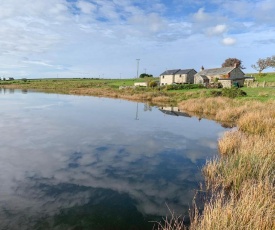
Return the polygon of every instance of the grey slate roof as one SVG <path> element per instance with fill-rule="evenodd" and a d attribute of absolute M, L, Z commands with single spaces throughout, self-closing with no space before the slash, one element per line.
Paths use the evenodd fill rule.
<path fill-rule="evenodd" d="M 173 75 L 179 71 L 180 71 L 180 69 L 177 69 L 173 70 L 167 70 L 160 75 Z"/>
<path fill-rule="evenodd" d="M 181 70 L 175 74 L 187 74 L 194 69 L 183 69 L 185 70 Z"/>
<path fill-rule="evenodd" d="M 177 69 L 173 70 L 167 70 L 161 74 L 159 75 L 169 75 L 182 74 L 186 74 L 192 70 L 193 69 L 186 69 L 182 70 L 180 69 Z"/>
<path fill-rule="evenodd" d="M 213 75 L 224 75 L 230 73 L 233 69 L 234 71 L 235 67 L 224 67 L 222 68 L 206 69 L 203 70 L 196 74 L 197 75 L 202 75 L 206 76 Z"/>

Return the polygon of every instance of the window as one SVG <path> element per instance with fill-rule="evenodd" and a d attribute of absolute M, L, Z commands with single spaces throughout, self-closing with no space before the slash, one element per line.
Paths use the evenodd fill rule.
<path fill-rule="evenodd" d="M 164 75 L 162 77 L 164 80 Z"/>

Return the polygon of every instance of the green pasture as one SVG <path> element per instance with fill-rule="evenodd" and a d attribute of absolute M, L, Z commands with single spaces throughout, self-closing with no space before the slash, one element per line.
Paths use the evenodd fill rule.
<path fill-rule="evenodd" d="M 65 78 L 45 79 L 22 79 L 10 81 L 0 81 L 0 86 L 5 87 L 3 86 L 13 85 L 16 87 L 24 89 L 33 89 L 42 90 L 60 93 L 68 93 L 70 89 L 87 88 L 106 88 L 117 91 L 120 86 L 133 86 L 135 82 L 144 82 L 157 81 L 160 79 L 157 77 L 155 78 L 149 77 L 145 78 L 121 79 L 106 79 L 78 78 L 71 78 L 63 79 Z M 212 89 L 191 88 L 181 89 L 169 89 L 168 87 L 154 88 L 149 88 L 141 87 L 141 88 L 132 89 L 138 93 L 144 92 L 148 92 L 165 91 L 165 94 L 175 101 L 185 100 L 189 98 L 211 97 L 214 95 L 210 92 L 214 90 Z M 242 100 L 258 100 L 262 101 L 273 100 L 275 99 L 275 87 L 264 87 L 250 88 L 245 87 L 240 88 L 247 93 L 247 96 L 239 98 Z M 255 74 L 247 74 L 248 76 L 251 75 L 255 77 L 258 82 L 275 82 L 275 73 L 266 73 L 261 75 L 253 73 Z M 219 91 L 221 89 L 214 89 Z"/>
<path fill-rule="evenodd" d="M 250 76 L 254 77 L 256 81 L 261 82 L 265 82 L 263 81 L 270 82 L 275 82 L 275 72 L 269 72 L 271 73 L 267 73 L 257 74 L 259 73 L 246 74 L 246 76 Z"/>

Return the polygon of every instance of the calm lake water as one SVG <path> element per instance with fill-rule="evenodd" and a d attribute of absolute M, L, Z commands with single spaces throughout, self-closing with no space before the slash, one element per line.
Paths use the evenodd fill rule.
<path fill-rule="evenodd" d="M 137 229 L 152 229 L 153 223 L 148 221 L 158 220 L 169 213 L 167 206 L 176 213 L 187 214 L 195 191 L 202 180 L 201 169 L 206 160 L 217 154 L 217 139 L 227 130 L 215 122 L 203 119 L 191 118 L 182 114 L 178 114 L 144 104 L 120 100 L 91 97 L 50 94 L 0 89 L 0 128 L 1 132 L 0 147 L 0 229 L 96 229 L 122 230 Z"/>

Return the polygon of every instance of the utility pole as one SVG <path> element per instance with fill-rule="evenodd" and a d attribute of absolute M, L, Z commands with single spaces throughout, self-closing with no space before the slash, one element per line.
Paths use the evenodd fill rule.
<path fill-rule="evenodd" d="M 137 61 L 137 79 L 139 76 L 138 77 L 139 72 L 139 63 L 140 59 L 136 59 Z"/>

